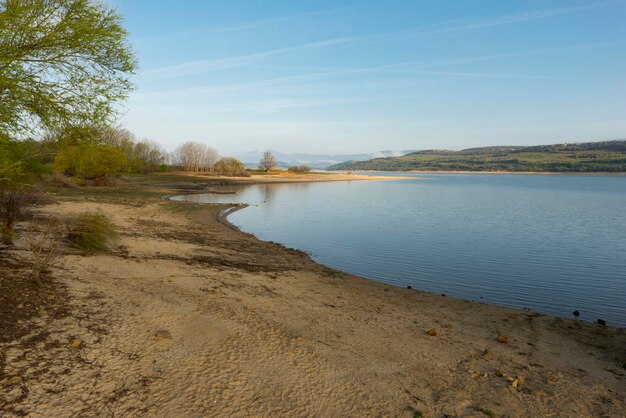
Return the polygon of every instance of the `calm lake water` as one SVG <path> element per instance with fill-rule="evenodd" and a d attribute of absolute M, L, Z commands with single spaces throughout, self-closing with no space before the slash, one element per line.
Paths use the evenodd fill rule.
<path fill-rule="evenodd" d="M 577 175 L 422 174 L 410 180 L 362 181 L 326 183 L 226 186 L 219 189 L 238 192 L 233 195 L 209 194 L 177 197 L 188 201 L 217 203 L 244 202 L 251 206 L 230 215 L 229 221 L 263 240 L 275 241 L 310 253 L 315 261 L 337 269 L 393 285 L 418 289 L 466 299 L 531 310 L 571 318 L 573 309 L 580 310 L 582 320 L 605 319 L 609 325 L 626 327 L 626 176 Z"/>

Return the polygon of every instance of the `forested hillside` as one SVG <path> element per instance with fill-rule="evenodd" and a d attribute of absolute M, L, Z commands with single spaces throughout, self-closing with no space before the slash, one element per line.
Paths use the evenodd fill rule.
<path fill-rule="evenodd" d="M 335 170 L 418 171 L 499 171 L 522 172 L 626 172 L 626 140 L 598 142 L 546 145 L 524 147 L 520 146 L 505 146 L 472 148 L 460 151 L 442 150 L 427 150 L 411 153 L 400 157 L 378 158 L 365 161 L 351 161 L 331 166 L 329 170 Z"/>

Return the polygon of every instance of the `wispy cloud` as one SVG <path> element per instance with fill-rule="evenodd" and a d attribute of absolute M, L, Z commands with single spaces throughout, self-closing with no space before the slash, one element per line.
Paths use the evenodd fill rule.
<path fill-rule="evenodd" d="M 250 54 L 224 58 L 200 60 L 145 71 L 141 74 L 152 79 L 170 78 L 200 74 L 207 72 L 243 66 L 255 63 L 266 58 L 290 52 L 315 49 L 327 48 L 352 42 L 355 38 L 345 37 L 312 42 Z"/>
<path fill-rule="evenodd" d="M 271 25 L 284 22 L 292 22 L 301 19 L 326 15 L 337 11 L 339 9 L 326 9 L 328 10 L 323 10 L 303 13 L 294 15 L 282 16 L 252 21 L 236 23 L 231 25 L 217 26 L 210 26 L 199 28 L 197 29 L 201 31 L 211 33 L 236 32 L 249 30 Z"/>
<path fill-rule="evenodd" d="M 351 104 L 380 102 L 387 101 L 411 100 L 423 97 L 420 95 L 402 94 L 404 95 L 366 95 L 347 97 L 286 97 L 264 98 L 231 98 L 226 102 L 209 102 L 188 100 L 184 104 L 178 103 L 174 105 L 162 105 L 165 101 L 157 102 L 153 105 L 143 106 L 143 110 L 153 114 L 157 113 L 171 116 L 175 115 L 194 116 L 220 115 L 233 113 L 266 114 L 277 113 L 283 110 L 313 107 L 324 107 Z"/>
<path fill-rule="evenodd" d="M 480 19 L 463 19 L 451 20 L 421 27 L 379 34 L 363 36 L 347 36 L 306 43 L 248 54 L 230 57 L 200 60 L 145 71 L 141 74 L 151 79 L 182 77 L 238 67 L 248 66 L 273 57 L 298 51 L 325 48 L 330 49 L 340 46 L 372 42 L 384 42 L 400 40 L 408 38 L 417 38 L 426 39 L 435 37 L 460 35 L 465 32 L 491 28 L 513 24 L 587 12 L 618 3 L 624 4 L 624 0 L 613 0 L 609 1 L 596 2 L 579 6 L 525 12 L 516 14 Z M 277 21 L 287 20 L 293 17 L 281 17 L 277 18 L 212 29 L 218 31 L 234 31 L 257 27 Z M 326 13 L 330 11 L 321 11 L 305 14 L 312 16 Z M 506 56 L 508 54 L 499 54 L 494 58 Z M 485 57 L 485 60 L 493 58 Z"/>
<path fill-rule="evenodd" d="M 605 7 L 619 2 L 614 0 L 612 1 L 595 2 L 583 5 L 570 7 L 542 10 L 523 12 L 522 13 L 475 20 L 461 20 L 444 24 L 442 28 L 431 32 L 434 34 L 440 34 L 462 32 L 470 31 L 501 26 L 524 22 L 539 20 L 566 15 L 577 14 Z"/>
<path fill-rule="evenodd" d="M 360 37 L 358 41 L 367 41 L 371 42 L 380 41 L 391 41 L 412 38 L 430 39 L 439 37 L 460 35 L 466 32 L 492 28 L 520 23 L 547 19 L 562 16 L 578 14 L 604 8 L 611 5 L 618 4 L 625 4 L 624 0 L 610 0 L 606 1 L 594 2 L 578 6 L 549 9 L 530 11 L 507 15 L 476 19 L 455 19 L 424 26 L 412 28 L 391 32 Z"/>
<path fill-rule="evenodd" d="M 140 91 L 132 95 L 134 99 L 149 102 L 157 98 L 194 97 L 229 93 L 244 92 L 248 93 L 261 90 L 274 90 L 291 86 L 302 88 L 305 84 L 319 80 L 334 79 L 356 75 L 379 74 L 399 74 L 432 75 L 484 78 L 490 77 L 497 78 L 576 80 L 587 81 L 591 79 L 572 77 L 564 74 L 559 76 L 504 73 L 482 73 L 443 71 L 435 71 L 440 68 L 460 66 L 467 64 L 500 60 L 546 54 L 553 54 L 561 52 L 607 47 L 626 44 L 626 40 L 611 42 L 585 43 L 552 48 L 545 48 L 533 50 L 480 55 L 438 60 L 412 61 L 373 66 L 352 68 L 324 68 L 317 71 L 302 72 L 308 68 L 286 66 L 282 67 L 270 66 L 262 68 L 271 70 L 286 71 L 294 71 L 298 74 L 260 80 L 214 85 L 207 85 L 165 90 Z M 186 72 L 207 71 L 211 68 L 216 69 L 235 67 L 260 58 L 254 55 L 223 60 L 201 61 L 195 63 L 169 67 L 154 72 L 156 78 L 168 77 L 172 74 L 182 76 Z"/>

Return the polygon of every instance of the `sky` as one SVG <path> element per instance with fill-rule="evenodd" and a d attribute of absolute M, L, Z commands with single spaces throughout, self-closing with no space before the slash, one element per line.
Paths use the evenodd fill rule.
<path fill-rule="evenodd" d="M 374 152 L 380 150 L 458 149 L 492 145 L 528 145 L 626 138 L 626 0 L 441 0 L 333 1 L 153 0 L 106 0 L 121 13 L 140 64 L 134 80 L 137 87 L 126 103 L 122 123 L 139 137 L 156 140 L 169 150 L 186 141 L 197 141 L 212 146 L 224 154 L 269 149 L 285 152 L 336 153 Z"/>

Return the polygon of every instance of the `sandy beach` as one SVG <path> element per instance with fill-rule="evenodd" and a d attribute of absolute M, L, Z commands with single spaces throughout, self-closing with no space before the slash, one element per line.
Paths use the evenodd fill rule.
<path fill-rule="evenodd" d="M 0 416 L 62 417 L 71 416 L 117 417 L 286 416 L 527 417 L 626 417 L 626 330 L 459 300 L 409 289 L 397 288 L 339 272 L 312 262 L 306 254 L 257 239 L 228 227 L 217 219 L 225 205 L 200 205 L 163 200 L 162 195 L 178 193 L 179 189 L 161 184 L 172 179 L 158 178 L 115 189 L 85 189 L 61 192 L 34 210 L 32 218 L 17 225 L 20 236 L 14 248 L 0 250 L 3 316 L 0 325 Z M 62 222 L 86 210 L 104 212 L 119 228 L 119 236 L 109 252 L 89 256 L 63 245 L 60 259 L 49 271 L 41 288 L 28 283 L 29 256 L 26 237 L 41 229 L 48 217 Z M 278 180 L 254 177 L 243 181 L 258 182 Z"/>

